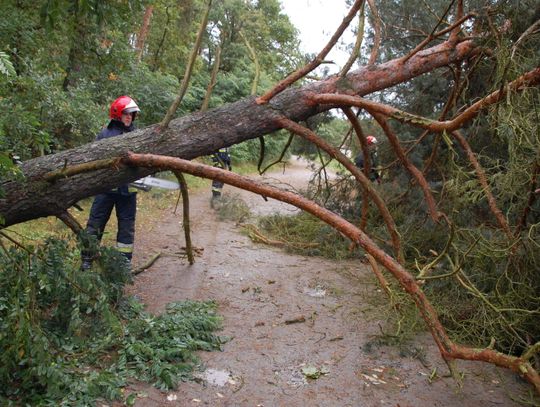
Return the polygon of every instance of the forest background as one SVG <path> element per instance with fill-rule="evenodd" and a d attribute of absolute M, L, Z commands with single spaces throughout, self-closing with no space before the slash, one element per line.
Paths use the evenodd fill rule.
<path fill-rule="evenodd" d="M 452 228 L 429 219 L 421 191 L 397 160 L 383 132 L 365 112 L 357 112 L 363 127 L 382 141 L 378 149 L 383 182 L 378 188 L 390 208 L 402 239 L 406 265 L 422 274 L 425 289 L 453 337 L 473 346 L 491 346 L 512 356 L 527 353 L 538 370 L 540 295 L 540 254 L 539 245 L 540 205 L 537 191 L 540 168 L 539 89 L 534 88 L 509 96 L 465 127 L 465 135 L 487 175 L 490 189 L 512 229 L 512 239 L 499 228 L 490 210 L 484 187 L 477 179 L 465 154 L 445 135 L 393 124 L 412 163 L 423 170 L 441 210 L 451 218 Z M 4 113 L 0 118 L 0 170 L 3 178 L 18 177 L 13 155 L 25 160 L 87 144 L 107 122 L 108 105 L 120 94 L 130 94 L 140 106 L 139 127 L 159 122 L 176 98 L 207 2 L 196 0 L 174 1 L 3 1 L 0 28 L 0 106 Z M 262 92 L 314 57 L 299 53 L 298 33 L 276 0 L 226 0 L 214 1 L 187 92 L 177 112 L 179 116 L 219 106 Z M 371 99 L 423 117 L 443 120 L 538 65 L 540 49 L 539 28 L 540 6 L 534 1 L 476 1 L 464 1 L 466 13 L 475 14 L 463 29 L 480 43 L 484 52 L 458 66 L 449 66 L 372 95 Z M 406 54 L 438 27 L 448 24 L 444 17 L 452 1 L 377 1 L 377 8 L 366 8 L 355 28 L 364 41 L 356 63 L 365 66 L 376 43 L 379 49 L 378 63 Z M 324 171 L 317 172 L 313 197 L 351 221 L 361 212 L 358 202 L 349 199 L 356 186 L 345 174 L 338 186 L 325 184 Z M 351 135 L 348 122 L 342 115 L 325 113 L 308 120 L 307 126 L 333 145 L 355 154 L 360 148 Z M 260 149 L 257 139 L 233 147 L 233 162 L 258 162 Z M 289 133 L 281 131 L 265 139 L 267 163 L 278 157 L 287 145 Z M 324 168 L 329 158 L 311 144 L 296 138 L 288 152 L 319 160 Z M 390 253 L 390 243 L 379 214 L 371 208 L 366 226 Z M 336 248 L 331 255 L 347 256 L 347 241 L 336 233 Z M 16 348 L 9 363 L 16 366 L 23 357 Z M 324 64 L 315 77 L 306 77 L 304 81 L 325 78 Z M 10 371 L 1 377 L 7 382 L 18 376 Z M 413 307 L 405 298 L 393 298 L 406 306 Z M 332 231 L 317 231 L 314 235 L 325 236 Z M 395 317 L 402 330 L 401 314 Z M 11 303 L 6 293 L 4 303 Z"/>

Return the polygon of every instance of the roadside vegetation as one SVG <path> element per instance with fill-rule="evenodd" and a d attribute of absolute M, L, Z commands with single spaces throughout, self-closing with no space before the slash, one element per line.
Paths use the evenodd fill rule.
<path fill-rule="evenodd" d="M 135 401 L 136 395 L 124 395 L 122 388 L 132 379 L 149 382 L 162 389 L 175 388 L 180 381 L 189 379 L 197 363 L 196 350 L 218 350 L 224 339 L 215 334 L 221 323 L 214 304 L 187 301 L 169 304 L 165 313 L 157 316 L 146 313 L 142 304 L 134 298 L 123 296 L 124 285 L 131 281 L 131 274 L 118 252 L 109 248 L 101 248 L 99 260 L 93 270 L 81 274 L 79 253 L 73 242 L 48 238 L 36 247 L 31 245 L 4 247 L 0 269 L 0 307 L 2 362 L 0 373 L 0 404 L 8 405 L 90 405 L 99 400 L 123 400 L 128 406 Z"/>

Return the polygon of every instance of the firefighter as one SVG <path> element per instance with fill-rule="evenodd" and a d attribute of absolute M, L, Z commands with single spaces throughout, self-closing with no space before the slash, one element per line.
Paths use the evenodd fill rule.
<path fill-rule="evenodd" d="M 129 266 L 131 263 L 134 239 L 136 208 L 136 189 L 131 188 L 126 184 L 105 193 L 95 196 L 90 212 L 86 228 L 87 237 L 96 238 L 96 244 L 100 242 L 114 206 L 115 207 L 118 224 L 117 237 L 117 249 L 124 255 Z M 111 103 L 109 114 L 110 122 L 97 136 L 96 140 L 118 136 L 134 130 L 134 121 L 140 110 L 138 106 L 130 96 L 121 96 Z M 82 270 L 88 270 L 91 266 L 94 255 L 88 247 L 82 252 Z"/>
<path fill-rule="evenodd" d="M 231 160 L 229 152 L 229 148 L 222 148 L 212 154 L 212 158 L 213 166 L 218 168 L 225 169 L 231 171 L 232 169 Z M 212 193 L 211 204 L 212 208 L 216 207 L 217 202 L 219 202 L 221 198 L 223 186 L 224 186 L 223 182 L 212 180 Z"/>
<path fill-rule="evenodd" d="M 378 162 L 377 149 L 377 145 L 378 141 L 374 136 L 370 135 L 366 137 L 368 147 L 368 152 L 370 159 L 370 171 L 368 175 L 369 179 L 378 183 L 380 183 L 380 175 L 377 170 Z M 363 152 L 360 152 L 355 158 L 354 162 L 357 167 L 363 170 L 364 166 L 364 157 Z"/>

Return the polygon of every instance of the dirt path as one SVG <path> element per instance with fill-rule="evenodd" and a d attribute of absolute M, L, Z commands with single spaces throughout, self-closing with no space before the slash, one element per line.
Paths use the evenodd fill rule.
<path fill-rule="evenodd" d="M 152 230 L 137 235 L 137 253 L 164 253 L 151 268 L 138 276 L 130 290 L 146 303 L 149 311 L 160 313 L 167 303 L 184 299 L 216 300 L 225 324 L 221 334 L 234 338 L 219 352 L 200 353 L 205 369 L 199 382 L 181 383 L 178 390 L 164 393 L 148 386 L 134 385 L 133 389 L 144 395 L 137 399 L 136 406 L 199 406 L 417 406 L 518 406 L 513 400 L 529 388 L 510 372 L 483 364 L 459 362 L 459 366 L 465 375 L 464 386 L 459 390 L 451 379 L 443 377 L 447 370 L 430 338 L 423 334 L 406 351 L 378 344 L 380 311 L 385 300 L 366 267 L 358 261 L 330 261 L 287 254 L 277 249 L 252 243 L 233 223 L 220 221 L 209 205 L 209 192 L 191 196 L 193 243 L 205 250 L 193 266 L 174 254 L 183 243 L 180 214 L 174 216 L 172 207 L 164 212 Z M 274 201 L 265 202 L 261 197 L 225 186 L 226 194 L 239 193 L 254 212 L 294 211 L 290 206 Z M 284 174 L 275 172 L 272 177 L 300 187 L 306 184 L 309 172 L 303 162 L 294 161 Z M 317 379 L 307 379 L 302 370 L 312 369 Z M 135 263 L 143 263 L 143 258 L 136 258 Z"/>

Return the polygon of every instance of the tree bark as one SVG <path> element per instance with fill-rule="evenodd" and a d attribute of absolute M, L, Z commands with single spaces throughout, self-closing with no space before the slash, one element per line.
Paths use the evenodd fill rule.
<path fill-rule="evenodd" d="M 142 23 L 136 41 L 135 47 L 137 55 L 137 61 L 140 62 L 142 58 L 144 52 L 144 48 L 149 29 L 154 7 L 153 5 L 147 5 L 145 11 Z"/>
<path fill-rule="evenodd" d="M 79 200 L 102 192 L 153 173 L 154 169 L 132 168 L 121 165 L 98 169 L 51 181 L 43 180 L 47 173 L 83 163 L 120 157 L 128 151 L 172 156 L 189 159 L 209 154 L 221 148 L 277 131 L 281 128 L 278 118 L 284 116 L 294 121 L 302 121 L 334 106 L 317 106 L 311 100 L 311 95 L 323 93 L 332 93 L 363 96 L 393 86 L 430 71 L 464 59 L 476 52 L 472 41 L 465 41 L 457 45 L 444 43 L 419 52 L 405 62 L 398 59 L 353 71 L 343 78 L 336 76 L 300 87 L 290 88 L 276 96 L 267 104 L 257 104 L 254 96 L 205 112 L 199 112 L 172 120 L 168 129 L 159 134 L 156 124 L 118 137 L 98 141 L 56 154 L 33 159 L 23 163 L 20 168 L 25 176 L 25 181 L 3 180 L 0 185 L 5 194 L 0 201 L 0 214 L 6 226 L 41 217 L 60 214 Z"/>

